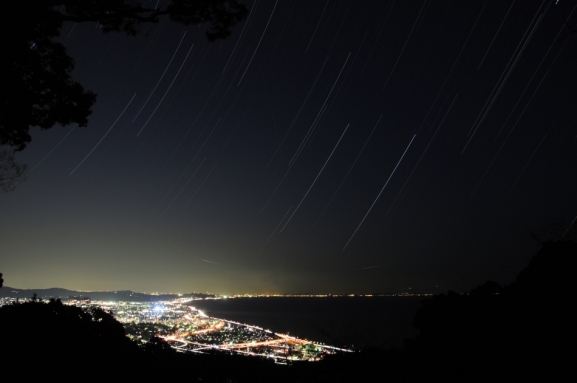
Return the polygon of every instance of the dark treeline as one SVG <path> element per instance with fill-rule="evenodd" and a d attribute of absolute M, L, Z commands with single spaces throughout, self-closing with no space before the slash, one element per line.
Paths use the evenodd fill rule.
<path fill-rule="evenodd" d="M 437 381 L 518 381 L 526 379 L 545 381 L 572 381 L 577 377 L 573 365 L 572 346 L 577 339 L 572 312 L 577 285 L 574 275 L 577 264 L 577 243 L 572 241 L 547 242 L 511 285 L 503 286 L 490 281 L 466 294 L 448 292 L 423 301 L 413 323 L 418 330 L 417 338 L 406 341 L 401 349 L 366 349 L 354 354 L 333 356 L 318 363 L 296 363 L 288 367 L 275 365 L 270 361 L 247 357 L 221 354 L 207 355 L 179 354 L 158 338 L 146 344 L 137 344 L 126 337 L 122 326 L 111 314 L 99 309 L 87 313 L 76 307 L 63 305 L 59 300 L 41 301 L 37 300 L 0 307 L 1 360 L 4 367 L 29 364 L 29 369 L 20 370 L 21 379 L 44 378 L 49 374 L 87 379 L 107 377 L 132 379 L 143 378 L 182 379 L 221 382 L 357 382 L 380 381 L 404 382 Z"/>

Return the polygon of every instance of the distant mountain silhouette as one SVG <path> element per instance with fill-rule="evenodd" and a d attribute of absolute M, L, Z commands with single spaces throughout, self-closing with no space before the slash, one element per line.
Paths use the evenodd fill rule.
<path fill-rule="evenodd" d="M 577 371 L 574 367 L 574 353 L 572 347 L 577 340 L 573 310 L 577 295 L 577 283 L 574 277 L 577 266 L 577 243 L 570 241 L 546 243 L 512 284 L 505 287 L 490 281 L 466 294 L 450 292 L 424 300 L 413 321 L 419 335 L 399 350 L 366 349 L 354 354 L 330 356 L 318 363 L 296 363 L 290 368 L 277 366 L 258 358 L 224 355 L 196 355 L 176 353 L 158 338 L 142 346 L 125 338 L 123 326 L 109 314 L 99 308 L 87 313 L 74 306 L 67 306 L 55 300 L 44 302 L 34 301 L 0 307 L 0 345 L 2 366 L 13 366 L 20 362 L 28 363 L 32 368 L 18 370 L 18 380 L 45 379 L 56 371 L 65 371 L 64 381 L 84 375 L 89 371 L 98 371 L 93 380 L 110 377 L 132 381 L 155 378 L 164 380 L 199 380 L 210 382 L 418 382 L 430 381 L 437 382 L 538 381 L 542 382 L 577 381 Z M 18 290 L 5 287 L 1 291 L 30 297 L 35 291 L 40 297 L 48 291 L 60 294 L 79 293 L 64 289 Z M 162 297 L 121 291 L 106 294 L 157 299 Z M 46 371 L 36 366 L 50 366 Z"/>
<path fill-rule="evenodd" d="M 35 293 L 39 298 L 44 299 L 56 298 L 59 299 L 65 299 L 73 297 L 80 298 L 89 298 L 93 300 L 106 301 L 124 301 L 147 302 L 152 302 L 170 300 L 178 298 L 210 298 L 216 296 L 212 294 L 196 293 L 191 293 L 179 295 L 175 294 L 166 294 L 156 295 L 125 290 L 111 291 L 92 291 L 90 292 L 70 290 L 62 288 L 34 289 L 21 289 L 4 286 L 0 291 L 0 298 L 13 298 L 28 299 Z"/>

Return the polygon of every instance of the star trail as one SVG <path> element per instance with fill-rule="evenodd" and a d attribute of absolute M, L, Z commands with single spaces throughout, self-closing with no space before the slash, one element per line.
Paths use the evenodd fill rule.
<path fill-rule="evenodd" d="M 164 18 L 159 23 L 143 25 L 137 37 L 102 32 L 97 23 L 65 23 L 59 38 L 75 61 L 74 79 L 98 95 L 87 127 L 57 126 L 49 130 L 32 129 L 32 142 L 16 158 L 34 170 L 13 192 L 0 194 L 0 267 L 6 285 L 23 288 L 62 287 L 72 289 L 239 293 L 373 293 L 465 291 L 489 279 L 509 284 L 537 249 L 527 231 L 555 218 L 571 224 L 577 213 L 577 184 L 574 167 L 577 162 L 577 61 L 574 1 L 454 1 L 248 0 L 249 15 L 226 39 L 208 42 L 204 36 L 206 25 L 186 27 Z M 168 0 L 158 0 L 157 7 L 167 6 Z"/>

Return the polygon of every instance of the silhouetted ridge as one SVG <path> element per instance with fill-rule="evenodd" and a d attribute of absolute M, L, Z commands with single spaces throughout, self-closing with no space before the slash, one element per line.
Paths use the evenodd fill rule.
<path fill-rule="evenodd" d="M 103 291 L 77 291 L 60 288 L 36 289 L 20 289 L 6 286 L 0 290 L 0 297 L 16 298 L 27 299 L 34 294 L 41 298 L 47 299 L 54 298 L 60 299 L 75 298 L 89 298 L 93 300 L 104 301 L 128 301 L 145 302 L 171 300 L 178 298 L 209 298 L 215 296 L 212 294 L 196 293 L 180 294 L 151 294 L 129 291 L 131 290 Z"/>
<path fill-rule="evenodd" d="M 36 301 L 0 307 L 0 326 L 2 337 L 3 364 L 8 366 L 21 361 L 65 365 L 80 373 L 98 367 L 98 371 L 131 380 L 144 378 L 181 379 L 200 378 L 208 382 L 366 382 L 370 381 L 409 382 L 441 381 L 446 382 L 526 381 L 573 381 L 577 379 L 572 348 L 577 340 L 573 311 L 577 289 L 574 273 L 577 262 L 577 243 L 564 241 L 545 244 L 511 285 L 503 287 L 495 282 L 489 281 L 465 294 L 450 292 L 424 300 L 414 319 L 414 326 L 420 331 L 414 340 L 408 340 L 401 350 L 366 349 L 354 354 L 330 356 L 318 363 L 296 363 L 291 368 L 275 366 L 255 358 L 224 355 L 194 355 L 177 353 L 160 339 L 154 338 L 144 346 L 137 345 L 124 336 L 124 328 L 110 314 L 100 309 L 87 313 L 78 308 L 64 305 L 59 301 L 42 302 Z M 42 372 L 34 376 L 28 371 L 25 377 L 43 378 Z"/>
<path fill-rule="evenodd" d="M 577 244 L 573 242 L 547 242 L 519 274 L 514 283 L 503 288 L 494 282 L 488 282 L 465 295 L 449 292 L 425 301 L 415 316 L 414 325 L 420 331 L 415 340 L 407 342 L 407 349 L 427 363 L 429 374 L 437 374 L 456 381 L 462 379 L 469 381 L 493 379 L 498 376 L 502 379 L 520 380 L 538 377 L 556 382 L 564 376 L 577 376 L 572 366 L 572 353 L 566 349 L 566 345 L 574 344 L 577 339 L 573 318 L 573 314 L 577 285 L 574 276 L 577 264 Z"/>
<path fill-rule="evenodd" d="M 539 252 L 530 261 L 527 267 L 522 270 L 517 277 L 515 282 L 511 284 L 510 288 L 512 292 L 523 295 L 544 296 L 544 295 L 565 296 L 571 295 L 577 292 L 577 278 L 575 278 L 575 272 L 577 269 L 577 243 L 570 241 L 546 242 Z"/>

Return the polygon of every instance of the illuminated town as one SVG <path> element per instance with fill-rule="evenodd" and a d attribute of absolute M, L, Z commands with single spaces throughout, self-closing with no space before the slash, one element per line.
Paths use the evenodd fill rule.
<path fill-rule="evenodd" d="M 280 364 L 284 364 L 294 361 L 318 361 L 327 355 L 343 352 L 351 352 L 351 350 L 339 348 L 278 333 L 255 326 L 209 316 L 189 304 L 192 299 L 177 299 L 172 301 L 150 302 L 123 302 L 76 300 L 69 300 L 65 303 L 79 306 L 88 309 L 97 306 L 113 313 L 114 317 L 124 325 L 127 336 L 136 341 L 147 342 L 155 336 L 166 341 L 176 350 L 180 352 L 206 353 L 215 351 L 269 358 Z"/>
<path fill-rule="evenodd" d="M 99 307 L 112 313 L 115 318 L 124 325 L 126 336 L 139 343 L 146 343 L 155 337 L 165 340 L 171 347 L 179 352 L 203 353 L 220 352 L 274 359 L 277 364 L 287 364 L 294 361 L 318 361 L 331 354 L 353 352 L 353 350 L 340 348 L 275 332 L 253 325 L 209 316 L 193 306 L 195 301 L 246 298 L 294 297 L 309 298 L 353 297 L 394 296 L 428 296 L 432 294 L 420 294 L 410 293 L 373 295 L 369 294 L 329 294 L 293 295 L 260 294 L 222 295 L 194 293 L 190 294 L 148 293 L 136 293 L 129 291 L 83 292 L 65 290 L 61 291 L 40 291 L 40 299 L 57 298 L 66 304 L 78 306 L 87 311 Z M 31 290 L 9 289 L 4 291 L 8 296 L 0 297 L 0 306 L 30 300 Z"/>

